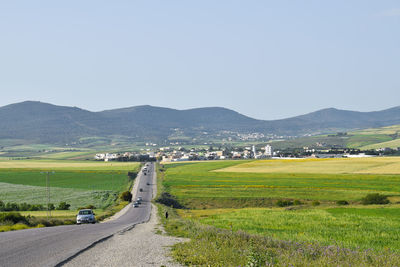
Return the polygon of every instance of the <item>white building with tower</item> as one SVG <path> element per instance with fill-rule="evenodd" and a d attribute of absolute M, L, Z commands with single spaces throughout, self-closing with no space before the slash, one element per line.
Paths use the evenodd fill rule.
<path fill-rule="evenodd" d="M 273 149 L 271 145 L 267 144 L 265 147 L 265 155 L 268 157 L 272 157 L 273 155 Z"/>

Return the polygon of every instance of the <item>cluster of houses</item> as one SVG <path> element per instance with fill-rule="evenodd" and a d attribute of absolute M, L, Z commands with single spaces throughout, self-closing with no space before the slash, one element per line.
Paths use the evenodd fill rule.
<path fill-rule="evenodd" d="M 269 144 L 257 149 L 254 145 L 249 147 L 235 148 L 230 149 L 226 148 L 212 149 L 212 146 L 208 149 L 199 149 L 193 148 L 191 149 L 167 147 L 148 149 L 144 149 L 139 153 L 128 152 L 122 153 L 104 153 L 96 154 L 94 159 L 104 161 L 141 161 L 156 160 L 166 162 L 202 160 L 215 160 L 238 159 L 260 159 L 277 158 L 281 159 L 290 158 L 340 158 L 369 157 L 387 155 L 400 152 L 400 147 L 396 149 L 388 148 L 374 149 L 376 150 L 361 151 L 356 149 L 340 148 L 335 148 L 327 149 L 303 147 L 302 149 L 290 149 L 274 151 L 273 147 Z"/>
<path fill-rule="evenodd" d="M 226 149 L 222 150 L 216 150 L 196 151 L 196 149 L 191 149 L 190 151 L 186 151 L 181 149 L 175 150 L 160 150 L 156 155 L 159 159 L 165 162 L 181 161 L 200 160 L 214 160 L 237 159 L 241 159 L 264 158 L 268 158 L 272 157 L 274 152 L 271 146 L 267 144 L 262 150 L 257 152 L 255 146 L 249 147 L 245 147 L 244 149 L 236 150 L 230 150 Z"/>
<path fill-rule="evenodd" d="M 140 153 L 124 152 L 126 153 L 99 153 L 94 156 L 94 160 L 109 161 L 140 161 L 145 158 L 154 159 L 166 162 L 200 160 L 213 160 L 236 159 L 269 158 L 275 155 L 273 149 L 270 145 L 266 145 L 262 150 L 258 151 L 256 150 L 255 146 L 249 147 L 245 147 L 244 149 L 236 150 L 217 150 L 205 149 L 198 150 L 194 149 L 187 150 L 183 148 L 174 149 L 169 147 L 157 149 L 155 152 L 147 150 Z"/>

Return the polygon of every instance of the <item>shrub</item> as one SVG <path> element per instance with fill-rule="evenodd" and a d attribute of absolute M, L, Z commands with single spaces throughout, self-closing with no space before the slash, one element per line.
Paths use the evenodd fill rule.
<path fill-rule="evenodd" d="M 294 200 L 293 204 L 296 205 L 300 205 L 303 203 L 299 200 Z"/>
<path fill-rule="evenodd" d="M 293 205 L 293 202 L 289 200 L 278 200 L 276 203 L 277 206 L 281 207 L 285 207 Z"/>
<path fill-rule="evenodd" d="M 380 193 L 375 193 L 373 194 L 369 194 L 362 199 L 362 204 L 366 205 L 373 204 L 386 204 L 390 203 L 390 202 L 387 197 L 387 196 L 379 194 Z"/>
<path fill-rule="evenodd" d="M 48 209 L 51 210 L 55 210 L 55 207 L 53 203 L 49 203 L 48 205 Z"/>
<path fill-rule="evenodd" d="M 30 211 L 34 211 L 45 210 L 44 206 L 39 204 L 35 205 L 31 205 L 28 210 Z"/>
<path fill-rule="evenodd" d="M 339 200 L 335 203 L 338 205 L 349 205 L 349 202 L 345 200 Z"/>
<path fill-rule="evenodd" d="M 180 209 L 184 208 L 184 206 L 179 203 L 175 198 L 175 197 L 170 194 L 166 192 L 163 192 L 160 197 L 156 199 L 156 203 L 157 202 L 169 207 Z"/>
<path fill-rule="evenodd" d="M 37 204 L 19 203 L 21 204 L 15 203 L 3 203 L 5 202 L 0 201 L 0 211 L 32 211 L 45 210 L 45 207 L 44 209 L 43 205 Z"/>
<path fill-rule="evenodd" d="M 311 203 L 313 207 L 314 206 L 319 206 L 320 204 L 320 202 L 316 200 L 315 200 Z"/>
<path fill-rule="evenodd" d="M 8 212 L 6 213 L 1 213 L 0 216 L 0 223 L 10 223 L 14 224 L 19 223 L 29 224 L 27 218 L 19 213 L 12 212 Z"/>
<path fill-rule="evenodd" d="M 132 198 L 132 196 L 131 192 L 127 191 L 123 191 L 125 192 L 122 192 L 120 196 L 121 200 L 131 202 Z"/>
<path fill-rule="evenodd" d="M 80 207 L 79 206 L 78 210 L 85 209 L 95 209 L 97 208 L 93 205 L 86 205 L 88 206 Z"/>
<path fill-rule="evenodd" d="M 71 205 L 65 202 L 60 202 L 57 208 L 57 210 L 69 210 L 70 206 Z"/>
<path fill-rule="evenodd" d="M 134 172 L 128 172 L 128 174 L 127 174 L 130 179 L 133 180 L 137 177 L 137 172 L 136 171 Z"/>

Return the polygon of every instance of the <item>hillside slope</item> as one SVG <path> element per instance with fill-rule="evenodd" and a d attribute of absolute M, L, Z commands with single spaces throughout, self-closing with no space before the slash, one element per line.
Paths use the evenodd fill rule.
<path fill-rule="evenodd" d="M 291 136 L 307 134 L 325 133 L 386 126 L 400 123 L 400 106 L 382 111 L 368 112 L 347 111 L 330 108 L 291 118 L 271 121 L 259 120 L 248 117 L 229 109 L 217 107 L 200 108 L 185 110 L 148 106 L 140 106 L 96 112 L 92 112 L 75 107 L 58 106 L 40 102 L 28 101 L 20 103 L 8 105 L 0 108 L 0 139 L 21 139 L 44 143 L 62 143 L 71 142 L 83 137 L 97 136 L 101 137 L 122 136 L 140 141 L 166 139 L 178 131 L 183 136 L 194 137 L 205 132 L 215 134 L 225 131 L 241 133 L 250 133 L 257 132 L 267 134 L 289 135 Z"/>

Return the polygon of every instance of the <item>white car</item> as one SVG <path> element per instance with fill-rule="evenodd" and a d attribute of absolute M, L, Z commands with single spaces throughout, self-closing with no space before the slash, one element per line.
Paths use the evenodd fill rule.
<path fill-rule="evenodd" d="M 96 223 L 95 216 L 93 215 L 95 215 L 92 209 L 83 209 L 79 211 L 76 218 L 76 222 L 77 224 L 86 223 L 92 223 L 92 224 Z"/>

